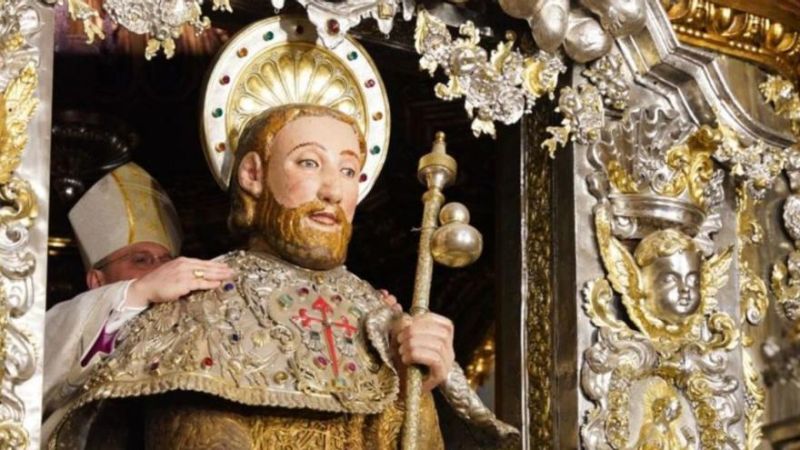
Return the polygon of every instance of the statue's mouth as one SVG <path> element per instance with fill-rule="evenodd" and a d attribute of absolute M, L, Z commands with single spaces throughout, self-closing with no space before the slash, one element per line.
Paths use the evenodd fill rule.
<path fill-rule="evenodd" d="M 333 227 L 338 226 L 341 222 L 340 218 L 334 213 L 322 210 L 324 211 L 320 211 L 314 212 L 308 215 L 309 219 L 316 224 L 321 225 L 325 227 Z"/>

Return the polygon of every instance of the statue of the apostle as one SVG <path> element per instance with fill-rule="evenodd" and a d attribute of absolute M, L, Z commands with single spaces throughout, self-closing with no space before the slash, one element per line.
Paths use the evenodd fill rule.
<path fill-rule="evenodd" d="M 423 448 L 443 447 L 430 390 L 444 381 L 453 367 L 452 326 L 446 318 L 430 313 L 390 324 L 398 314 L 382 302 L 382 294 L 343 268 L 358 198 L 358 176 L 366 151 L 363 135 L 351 117 L 324 106 L 291 104 L 267 110 L 251 119 L 241 134 L 232 183 L 231 228 L 249 236 L 248 249 L 220 257 L 238 273 L 236 280 L 213 291 L 196 293 L 183 300 L 151 308 L 128 327 L 116 352 L 96 369 L 79 400 L 75 402 L 50 441 L 51 448 L 123 448 L 144 444 L 146 449 L 207 448 L 246 449 L 395 449 L 403 418 L 398 373 L 408 363 L 429 367 L 422 410 Z"/>
<path fill-rule="evenodd" d="M 96 370 L 84 399 L 102 396 L 127 397 L 190 389 L 258 408 L 237 408 L 199 396 L 178 395 L 155 397 L 142 408 L 146 448 L 390 448 L 400 426 L 397 402 L 398 377 L 391 359 L 395 353 L 404 361 L 429 365 L 429 389 L 443 380 L 452 363 L 452 327 L 448 321 L 432 314 L 418 319 L 398 336 L 399 347 L 391 349 L 386 336 L 370 335 L 371 313 L 382 308 L 381 294 L 343 268 L 358 196 L 358 177 L 366 152 L 364 140 L 352 118 L 335 110 L 313 105 L 289 105 L 269 110 L 252 119 L 241 135 L 232 190 L 233 206 L 230 218 L 232 228 L 249 236 L 248 250 L 224 255 L 223 260 L 237 271 L 239 278 L 215 291 L 200 293 L 173 304 L 153 308 L 131 327 L 115 354 Z M 56 442 L 70 442 L 72 437 L 88 436 L 87 444 L 111 438 L 102 420 L 80 434 L 73 428 L 87 423 L 75 419 L 60 428 Z M 430 398 L 425 404 L 425 427 L 431 448 L 442 446 Z"/>

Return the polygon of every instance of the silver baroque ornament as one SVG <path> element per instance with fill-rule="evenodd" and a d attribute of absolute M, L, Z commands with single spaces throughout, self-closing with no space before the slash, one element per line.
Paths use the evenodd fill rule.
<path fill-rule="evenodd" d="M 210 25 L 210 20 L 201 13 L 202 0 L 106 0 L 102 5 L 113 20 L 133 32 L 150 36 L 145 53 L 145 58 L 150 59 L 162 48 L 167 57 L 171 57 L 174 53 L 175 47 L 174 39 L 178 38 L 181 34 L 185 25 L 190 25 L 197 34 L 207 29 Z M 215 1 L 215 9 L 220 7 L 230 10 L 227 0 L 223 3 Z"/>
<path fill-rule="evenodd" d="M 620 37 L 636 33 L 644 27 L 646 16 L 646 6 L 644 0 L 581 0 L 582 8 L 574 3 L 571 7 L 569 0 L 500 0 L 499 4 L 504 11 L 513 17 L 528 20 L 535 43 L 543 50 L 554 53 L 561 47 L 575 62 L 584 63 L 608 54 L 614 37 Z"/>
<path fill-rule="evenodd" d="M 353 27 L 358 25 L 363 19 L 372 18 L 376 20 L 380 31 L 385 34 L 389 34 L 393 27 L 394 16 L 402 8 L 405 20 L 410 20 L 413 13 L 413 2 L 405 2 L 401 5 L 399 0 L 350 0 L 344 1 L 308 0 L 297 0 L 300 4 L 306 8 L 309 20 L 316 26 L 317 32 L 325 45 L 330 48 L 335 48 L 345 37 L 348 31 Z M 275 8 L 280 9 L 284 7 L 285 0 L 270 0 Z"/>
<path fill-rule="evenodd" d="M 186 26 L 193 28 L 198 35 L 210 27 L 210 20 L 202 14 L 203 0 L 104 0 L 103 7 L 113 21 L 134 33 L 146 35 L 148 39 L 145 54 L 146 59 L 150 59 L 162 50 L 167 58 L 172 58 L 175 50 L 175 40 L 181 36 Z M 87 42 L 91 43 L 95 37 L 104 38 L 102 28 L 96 23 L 99 19 L 99 12 L 83 0 L 66 0 L 72 20 L 82 20 L 87 37 Z M 232 11 L 229 0 L 212 0 L 214 10 Z"/>
<path fill-rule="evenodd" d="M 744 183 L 755 199 L 762 200 L 767 190 L 771 188 L 774 181 L 782 172 L 790 153 L 790 149 L 783 149 L 769 145 L 760 140 L 748 141 L 742 138 L 727 126 L 719 125 L 719 143 L 714 153 L 714 158 L 724 164 L 730 166 L 730 173 Z"/>
<path fill-rule="evenodd" d="M 459 38 L 454 39 L 443 22 L 421 9 L 418 13 L 415 35 L 415 47 L 420 56 L 420 67 L 432 76 L 440 67 L 448 77 L 448 83 L 438 83 L 435 87 L 436 96 L 447 101 L 464 97 L 466 111 L 473 120 L 472 129 L 474 135 L 488 134 L 494 137 L 496 132 L 494 122 L 498 121 L 507 125 L 515 123 L 526 113 L 530 111 L 537 98 L 554 91 L 559 73 L 564 73 L 566 69 L 560 56 L 541 52 L 533 56 L 526 57 L 514 48 L 515 36 L 511 32 L 489 55 L 480 45 L 480 36 L 474 24 L 468 20 L 459 27 Z"/>
<path fill-rule="evenodd" d="M 783 212 L 783 217 L 784 225 L 791 238 L 796 241 L 800 241 L 800 195 L 795 194 L 788 197 L 784 205 Z"/>
<path fill-rule="evenodd" d="M 561 89 L 557 109 L 564 116 L 561 127 L 546 127 L 552 137 L 545 140 L 541 145 L 549 150 L 550 156 L 554 156 L 558 146 L 565 146 L 570 139 L 580 144 L 586 145 L 597 141 L 600 137 L 604 122 L 604 115 L 603 100 L 598 89 L 592 85 L 581 83 L 576 90 L 569 86 Z"/>
<path fill-rule="evenodd" d="M 776 298 L 776 311 L 781 318 L 789 327 L 793 339 L 800 337 L 800 251 L 797 247 L 800 242 L 800 195 L 794 194 L 789 196 L 784 204 L 783 215 L 784 226 L 787 232 L 795 242 L 795 247 L 788 255 L 785 262 L 778 262 L 773 267 L 771 275 L 771 283 L 772 291 Z"/>
<path fill-rule="evenodd" d="M 621 56 L 614 54 L 605 56 L 592 63 L 590 67 L 583 71 L 583 75 L 587 77 L 593 85 L 597 87 L 598 91 L 602 95 L 604 104 L 614 109 L 622 111 L 627 108 L 630 92 L 629 82 L 624 74 L 623 62 Z"/>
<path fill-rule="evenodd" d="M 583 291 L 585 313 L 598 331 L 595 343 L 585 351 L 581 373 L 581 389 L 593 405 L 585 416 L 581 429 L 583 447 L 588 450 L 646 448 L 681 449 L 743 449 L 732 428 L 743 416 L 742 405 L 737 400 L 739 382 L 728 373 L 730 351 L 738 346 L 740 334 L 732 317 L 719 309 L 716 294 L 727 282 L 732 253 L 731 249 L 701 260 L 701 284 L 696 288 L 700 304 L 694 312 L 684 311 L 669 320 L 658 314 L 665 298 L 646 294 L 657 288 L 658 276 L 651 273 L 654 269 L 643 256 L 649 251 L 643 239 L 633 255 L 611 234 L 610 207 L 606 202 L 595 207 L 595 226 L 598 245 L 607 276 L 587 282 Z M 653 237 L 690 241 L 688 237 L 673 229 L 654 231 Z M 617 304 L 619 296 L 629 320 L 625 320 Z M 684 256 L 670 256 L 677 263 Z"/>
<path fill-rule="evenodd" d="M 32 37 L 40 30 L 41 26 L 39 15 L 29 2 L 21 1 L 7 1 L 0 1 L 0 92 L 5 90 L 10 81 L 18 76 L 22 69 L 30 64 L 38 65 L 39 56 L 38 51 L 31 41 Z"/>

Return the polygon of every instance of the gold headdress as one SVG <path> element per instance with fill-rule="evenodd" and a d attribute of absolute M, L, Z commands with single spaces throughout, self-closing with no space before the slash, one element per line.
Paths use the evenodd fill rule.
<path fill-rule="evenodd" d="M 278 16 L 257 22 L 246 28 L 231 39 L 220 53 L 206 83 L 201 120 L 202 140 L 207 160 L 216 180 L 223 189 L 228 189 L 240 132 L 249 119 L 268 109 L 287 104 L 312 104 L 330 107 L 354 117 L 365 137 L 367 148 L 366 160 L 360 176 L 359 201 L 363 199 L 372 187 L 380 172 L 387 154 L 390 129 L 390 114 L 386 90 L 374 63 L 364 49 L 349 35 L 333 50 L 324 47 L 312 23 L 303 18 Z"/>

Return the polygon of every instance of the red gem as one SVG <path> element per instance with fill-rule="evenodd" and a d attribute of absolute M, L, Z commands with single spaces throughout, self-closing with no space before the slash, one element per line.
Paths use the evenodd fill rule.
<path fill-rule="evenodd" d="M 375 86 L 375 81 L 374 79 L 370 79 L 365 82 L 365 85 L 367 88 L 371 88 Z"/>
<path fill-rule="evenodd" d="M 315 360 L 315 362 L 318 366 L 323 368 L 328 366 L 328 359 L 323 356 L 318 356 Z"/>
<path fill-rule="evenodd" d="M 225 85 L 226 85 L 230 82 L 230 78 L 228 75 L 224 75 L 220 80 L 220 84 Z"/>
<path fill-rule="evenodd" d="M 153 371 L 157 370 L 159 366 L 159 361 L 155 361 L 151 363 L 149 367 L 150 370 Z"/>
<path fill-rule="evenodd" d="M 215 148 L 215 151 L 219 153 L 225 152 L 227 148 L 225 143 L 221 142 L 217 144 Z"/>
<path fill-rule="evenodd" d="M 345 367 L 347 371 L 351 372 L 351 373 L 356 371 L 357 369 L 357 367 L 355 363 L 353 362 L 349 362 Z"/>
<path fill-rule="evenodd" d="M 302 288 L 298 289 L 298 294 L 302 296 L 304 296 L 308 294 L 309 292 L 308 288 L 304 287 L 300 287 Z"/>
<path fill-rule="evenodd" d="M 359 178 L 359 182 L 365 182 L 367 179 L 367 175 L 363 173 L 362 173 Z"/>
<path fill-rule="evenodd" d="M 245 47 L 241 48 L 237 51 L 237 56 L 241 58 L 245 57 L 248 55 L 248 51 L 247 48 L 243 48 Z"/>
<path fill-rule="evenodd" d="M 327 28 L 329 33 L 334 34 L 338 34 L 340 31 L 340 27 L 339 22 L 335 19 L 329 19 L 327 22 Z"/>
<path fill-rule="evenodd" d="M 341 296 L 337 294 L 332 297 L 331 300 L 337 303 L 340 303 L 342 301 L 342 297 Z"/>
<path fill-rule="evenodd" d="M 211 357 L 207 357 L 202 360 L 202 365 L 207 368 L 213 366 L 213 360 Z"/>

